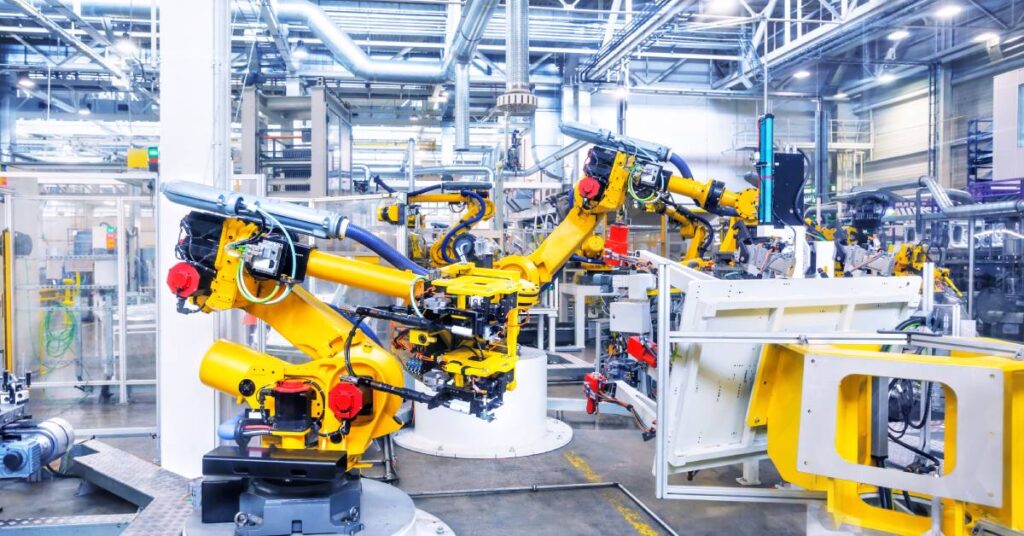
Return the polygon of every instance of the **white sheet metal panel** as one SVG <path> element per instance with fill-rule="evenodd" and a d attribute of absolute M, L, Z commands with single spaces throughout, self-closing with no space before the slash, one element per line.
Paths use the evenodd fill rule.
<path fill-rule="evenodd" d="M 960 364 L 928 364 L 811 353 L 805 358 L 800 417 L 800 431 L 810 430 L 812 434 L 800 433 L 797 458 L 802 469 L 814 474 L 997 507 L 1002 506 L 1003 476 L 1003 418 L 1004 377 L 1001 370 L 982 366 L 964 366 Z M 839 387 L 843 379 L 852 376 L 877 376 L 885 378 L 909 378 L 939 383 L 951 389 L 955 395 L 958 415 L 971 417 L 958 419 L 955 437 L 946 436 L 946 441 L 955 442 L 956 452 L 969 453 L 958 458 L 952 472 L 939 475 L 919 475 L 900 470 L 863 465 L 844 459 L 836 450 L 836 440 Z"/>
<path fill-rule="evenodd" d="M 893 328 L 916 308 L 920 300 L 920 277 L 861 277 L 857 278 L 785 280 L 693 280 L 686 284 L 684 304 L 678 331 L 714 333 L 745 332 L 809 333 L 844 332 L 870 332 Z M 666 396 L 667 447 L 665 460 L 669 473 L 675 473 L 730 464 L 765 456 L 766 440 L 761 431 L 746 427 L 745 420 L 762 347 L 761 343 L 724 340 L 720 343 L 682 343 L 677 345 Z"/>

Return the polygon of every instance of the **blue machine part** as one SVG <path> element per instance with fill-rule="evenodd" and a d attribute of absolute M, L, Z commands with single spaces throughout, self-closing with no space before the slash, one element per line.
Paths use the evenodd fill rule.
<path fill-rule="evenodd" d="M 0 479 L 21 478 L 29 478 L 42 469 L 41 457 L 41 447 L 33 436 L 26 439 L 14 441 L 0 442 L 0 459 L 2 463 L 0 467 Z"/>
<path fill-rule="evenodd" d="M 35 423 L 25 420 L 16 422 L 0 430 L 0 479 L 21 478 L 29 478 L 39 472 L 43 466 L 63 456 L 74 443 L 74 430 L 68 422 L 60 418 L 53 418 Z"/>
<path fill-rule="evenodd" d="M 775 159 L 773 143 L 774 137 L 774 115 L 766 114 L 759 119 L 759 161 L 757 165 L 760 179 L 760 189 L 758 223 L 762 225 L 773 225 L 774 221 L 772 204 L 774 199 L 773 186 L 775 167 Z"/>

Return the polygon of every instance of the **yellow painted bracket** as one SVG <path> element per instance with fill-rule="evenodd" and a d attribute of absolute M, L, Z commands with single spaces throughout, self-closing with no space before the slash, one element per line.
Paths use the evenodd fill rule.
<path fill-rule="evenodd" d="M 834 450 L 847 463 L 871 466 L 871 376 L 898 363 L 914 380 L 913 374 L 942 374 L 949 379 L 971 373 L 1002 388 L 985 394 L 1002 402 L 1001 445 L 986 444 L 987 448 L 1002 452 L 1001 476 L 1002 486 L 1001 498 L 997 501 L 994 493 L 984 501 L 974 502 L 949 498 L 964 491 L 955 489 L 941 495 L 943 535 L 966 536 L 978 520 L 985 519 L 1014 530 L 1024 530 L 1024 461 L 1019 454 L 1024 451 L 1024 362 L 1002 357 L 959 352 L 952 356 L 915 355 L 880 352 L 877 347 L 847 346 L 765 345 L 756 377 L 746 423 L 752 427 L 767 427 L 769 456 L 785 480 L 806 489 L 826 492 L 827 508 L 836 522 L 905 535 L 919 535 L 930 529 L 931 518 L 878 507 L 864 501 L 864 495 L 876 493 L 876 487 L 864 483 L 815 473 L 806 452 L 801 453 L 801 434 L 810 434 L 817 440 L 835 439 Z M 816 421 L 804 414 L 828 409 L 806 407 L 803 403 L 809 389 L 823 389 L 822 383 L 809 384 L 804 378 L 818 378 L 806 368 L 820 365 L 823 360 L 845 360 L 858 363 L 860 371 L 844 376 L 836 383 L 835 397 L 835 430 L 803 429 L 801 425 Z M 942 477 L 949 477 L 961 466 L 977 465 L 977 459 L 957 459 L 958 429 L 971 427 L 959 413 L 968 393 L 949 387 L 955 383 L 951 379 L 949 385 L 941 381 L 945 394 L 945 445 Z M 977 475 L 960 473 L 959 477 L 971 479 Z M 835 475 L 839 470 L 830 468 L 824 471 Z M 896 471 L 873 468 L 869 471 Z M 984 383 L 971 389 L 983 389 Z M 968 452 L 964 456 L 979 456 Z"/>

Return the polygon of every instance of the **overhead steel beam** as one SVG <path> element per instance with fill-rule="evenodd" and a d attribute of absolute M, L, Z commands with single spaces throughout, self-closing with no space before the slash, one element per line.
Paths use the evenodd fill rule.
<path fill-rule="evenodd" d="M 46 0 L 48 5 L 60 14 L 77 25 L 89 36 L 97 43 L 112 50 L 119 55 L 123 57 L 127 56 L 115 47 L 111 39 L 97 29 L 72 10 L 68 8 L 59 0 Z"/>
<path fill-rule="evenodd" d="M 40 90 L 36 89 L 30 89 L 20 88 L 20 90 L 33 97 L 48 103 L 50 105 L 68 113 L 78 113 L 78 108 Z"/>
<path fill-rule="evenodd" d="M 117 78 L 128 79 L 128 75 L 116 65 L 107 58 L 66 30 L 39 10 L 27 0 L 6 0 L 12 5 L 18 8 L 30 18 L 45 28 L 52 34 L 58 37 L 87 56 L 93 61 L 101 66 Z"/>
<path fill-rule="evenodd" d="M 296 70 L 296 66 L 293 61 L 291 50 L 284 29 L 279 21 L 276 13 L 272 7 L 270 0 L 260 0 L 261 17 L 266 24 L 278 52 L 284 62 L 289 73 L 294 73 Z"/>
<path fill-rule="evenodd" d="M 657 84 L 661 82 L 676 71 L 688 60 L 684 59 L 680 59 L 675 62 L 663 71 L 656 77 L 652 80 L 646 85 L 652 85 Z"/>
<path fill-rule="evenodd" d="M 1009 29 L 1009 26 L 991 11 L 983 6 L 976 0 L 968 0 L 969 3 L 975 8 L 997 23 L 1003 29 Z"/>
<path fill-rule="evenodd" d="M 622 33 L 600 49 L 592 63 L 583 70 L 584 77 L 591 80 L 600 79 L 612 68 L 635 52 L 653 35 L 695 3 L 695 0 L 661 0 L 656 8 L 647 16 L 641 19 L 635 19 Z"/>
<path fill-rule="evenodd" d="M 823 22 L 817 27 L 792 40 L 788 43 L 769 52 L 764 50 L 758 63 L 751 65 L 740 65 L 736 73 L 714 84 L 715 89 L 730 89 L 753 77 L 766 63 L 772 68 L 782 68 L 803 57 L 812 50 L 819 52 L 840 40 L 852 35 L 861 35 L 863 25 L 872 19 L 878 19 L 902 13 L 911 0 L 869 0 L 868 2 L 848 11 L 846 17 L 841 22 L 831 23 Z"/>

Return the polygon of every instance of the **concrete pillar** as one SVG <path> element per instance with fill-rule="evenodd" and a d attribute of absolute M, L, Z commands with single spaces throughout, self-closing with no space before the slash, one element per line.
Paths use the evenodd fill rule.
<path fill-rule="evenodd" d="M 161 5 L 161 51 L 160 74 L 161 96 L 160 147 L 161 158 L 159 183 L 170 181 L 189 181 L 227 188 L 231 172 L 230 149 L 229 37 L 230 5 L 226 0 L 162 0 Z M 183 315 L 176 312 L 176 300 L 165 288 L 158 290 L 158 325 L 157 342 L 160 443 L 160 460 L 164 468 L 191 478 L 201 475 L 201 457 L 216 445 L 217 401 L 215 391 L 199 383 L 198 373 L 200 360 L 215 339 L 216 319 L 204 314 Z M 159 274 L 165 274 L 176 261 L 173 252 L 178 239 L 179 222 L 188 210 L 158 197 L 157 262 Z"/>
<path fill-rule="evenodd" d="M 16 143 L 16 135 L 15 131 L 16 121 L 16 116 L 13 110 L 15 99 L 15 90 L 13 86 L 15 82 L 14 77 L 2 77 L 0 80 L 0 163 L 9 164 L 12 160 L 13 145 Z"/>

